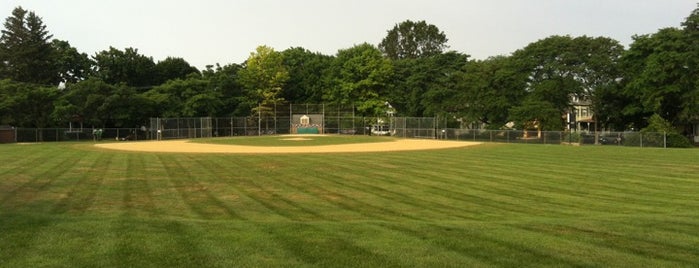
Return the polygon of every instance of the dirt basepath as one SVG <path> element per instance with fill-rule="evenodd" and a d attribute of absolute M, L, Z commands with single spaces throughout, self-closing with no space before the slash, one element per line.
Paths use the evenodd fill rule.
<path fill-rule="evenodd" d="M 189 142 L 185 140 L 163 141 L 133 142 L 95 144 L 96 147 L 107 149 L 128 151 L 151 152 L 188 153 L 229 153 L 252 154 L 263 154 L 276 153 L 280 154 L 299 153 L 339 153 L 362 152 L 378 152 L 401 151 L 423 150 L 465 147 L 480 143 L 470 142 L 453 141 L 400 139 L 395 141 L 387 142 L 333 145 L 313 146 L 286 146 L 280 147 L 258 146 L 226 145 L 198 143 Z"/>

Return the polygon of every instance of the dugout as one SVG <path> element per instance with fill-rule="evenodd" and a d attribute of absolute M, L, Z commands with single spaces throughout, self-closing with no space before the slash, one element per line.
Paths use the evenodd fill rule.
<path fill-rule="evenodd" d="M 16 142 L 16 132 L 14 128 L 10 126 L 4 125 L 0 127 L 0 143 L 12 143 Z"/>

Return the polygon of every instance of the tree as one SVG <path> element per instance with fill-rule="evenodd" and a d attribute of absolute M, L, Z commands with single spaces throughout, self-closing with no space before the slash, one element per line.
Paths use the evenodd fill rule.
<path fill-rule="evenodd" d="M 413 103 L 412 106 L 419 105 L 418 116 L 431 115 L 456 115 L 457 111 L 461 106 L 461 103 L 454 97 L 458 94 L 458 90 L 455 86 L 463 69 L 468 62 L 468 55 L 455 52 L 449 52 L 433 56 L 413 60 L 415 61 L 417 69 L 408 78 L 408 93 Z"/>
<path fill-rule="evenodd" d="M 210 64 L 203 73 L 203 79 L 208 80 L 209 84 L 208 88 L 213 91 L 221 95 L 221 99 L 222 103 L 218 115 L 247 116 L 253 108 L 258 105 L 249 105 L 245 90 L 240 83 L 239 73 L 243 67 L 238 64 L 232 64 L 221 66 L 217 65 L 215 69 Z"/>
<path fill-rule="evenodd" d="M 446 43 L 448 40 L 443 32 L 438 29 L 435 25 L 427 24 L 424 20 L 416 22 L 408 20 L 394 26 L 379 45 L 379 49 L 388 57 L 392 59 L 418 58 L 431 56 L 442 53 L 448 47 Z"/>
<path fill-rule="evenodd" d="M 157 85 L 158 79 L 158 75 L 155 68 L 155 64 L 152 58 L 138 53 L 138 49 L 131 48 L 127 48 L 123 51 L 110 46 L 109 50 L 98 52 L 93 58 L 95 61 L 95 69 L 94 74 L 96 77 L 109 84 L 125 83 L 126 85 L 138 88 L 140 92 L 145 91 L 151 87 Z"/>
<path fill-rule="evenodd" d="M 572 64 L 575 79 L 581 87 L 581 93 L 577 96 L 583 99 L 589 100 L 595 123 L 595 132 L 597 132 L 600 123 L 608 129 L 613 120 L 611 119 L 613 115 L 617 114 L 617 111 L 608 109 L 608 105 L 605 100 L 601 97 L 613 92 L 619 90 L 619 81 L 621 80 L 620 59 L 625 51 L 623 46 L 618 41 L 604 37 L 598 37 L 594 38 L 584 36 L 573 39 L 572 47 L 576 54 L 577 64 Z"/>
<path fill-rule="evenodd" d="M 45 85 L 57 85 L 60 80 L 56 66 L 53 61 L 54 50 L 49 41 L 52 37 L 48 32 L 41 18 L 37 16 L 34 12 L 29 12 L 19 7 L 13 10 L 12 15 L 6 19 L 0 40 L 0 78 L 8 78 L 15 81 L 40 84 Z"/>
<path fill-rule="evenodd" d="M 8 79 L 0 80 L 0 124 L 6 124 L 24 127 L 34 127 L 41 128 L 51 126 L 53 122 L 50 115 L 54 109 L 54 101 L 58 98 L 59 94 L 58 89 L 53 86 L 44 86 L 35 84 L 18 82 Z"/>
<path fill-rule="evenodd" d="M 157 78 L 154 79 L 154 84 L 158 85 L 163 83 L 169 80 L 176 79 L 183 79 L 187 78 L 190 74 L 194 74 L 201 75 L 198 69 L 190 65 L 188 62 L 181 58 L 173 57 L 167 57 L 166 59 L 158 62 L 155 66 L 155 70 Z"/>
<path fill-rule="evenodd" d="M 88 78 L 91 74 L 92 70 L 91 70 L 94 63 L 87 54 L 78 52 L 78 50 L 70 45 L 69 42 L 56 39 L 54 39 L 51 44 L 54 50 L 54 58 L 53 60 L 57 67 L 61 81 L 67 83 L 76 83 Z"/>
<path fill-rule="evenodd" d="M 52 115 L 55 120 L 64 123 L 72 122 L 77 123 L 85 123 L 94 127 L 136 127 L 145 124 L 147 120 L 152 114 L 153 107 L 151 103 L 140 94 L 138 94 L 136 89 L 122 83 L 117 85 L 112 85 L 96 78 L 90 78 L 75 84 L 68 84 L 64 91 L 64 93 L 55 103 L 56 108 Z"/>
<path fill-rule="evenodd" d="M 220 115 L 224 112 L 229 114 L 236 109 L 238 95 L 228 93 L 232 90 L 228 87 L 233 87 L 233 90 L 239 91 L 239 87 L 227 77 L 232 71 L 238 70 L 234 64 L 226 67 L 218 67 L 217 71 L 211 70 L 204 70 L 205 76 L 191 74 L 185 79 L 178 79 L 170 80 L 161 85 L 155 87 L 143 94 L 143 97 L 148 100 L 155 109 L 150 116 L 175 117 L 212 117 Z M 233 107 L 225 107 L 229 105 L 233 105 Z"/>
<path fill-rule="evenodd" d="M 393 70 L 391 62 L 382 56 L 381 52 L 375 47 L 369 44 L 365 43 L 348 49 L 339 50 L 334 60 L 331 71 L 332 81 L 332 86 L 324 95 L 324 100 L 339 105 L 354 106 L 358 112 L 365 115 L 374 116 L 382 114 L 385 110 L 387 98 L 386 92 Z"/>
<path fill-rule="evenodd" d="M 101 114 L 99 108 L 110 94 L 115 91 L 115 87 L 95 78 L 91 78 L 75 84 L 69 84 L 64 91 L 64 93 L 56 103 L 56 107 L 53 116 L 57 121 L 64 122 L 86 123 L 93 126 L 106 126 L 106 121 Z"/>
<path fill-rule="evenodd" d="M 617 67 L 617 62 L 623 52 L 623 48 L 617 41 L 603 37 L 593 38 L 584 36 L 575 38 L 567 36 L 552 36 L 533 43 L 513 54 L 514 58 L 528 76 L 527 87 L 527 97 L 531 102 L 540 101 L 547 102 L 562 115 L 570 110 L 572 97 L 590 100 L 594 111 L 601 101 L 596 98 L 595 91 L 604 88 L 613 88 L 620 76 Z M 551 130 L 559 129 L 563 126 L 561 120 L 561 125 Z"/>
<path fill-rule="evenodd" d="M 266 46 L 258 46 L 256 52 L 252 52 L 245 64 L 244 68 L 240 70 L 240 81 L 242 86 L 248 91 L 250 104 L 256 103 L 255 112 L 261 112 L 256 109 L 262 107 L 268 108 L 283 101 L 282 89 L 289 78 L 289 73 L 283 62 L 283 54 L 275 51 L 271 48 Z"/>
<path fill-rule="evenodd" d="M 685 29 L 669 28 L 661 29 L 656 34 L 638 36 L 634 37 L 634 41 L 623 59 L 626 75 L 624 91 L 627 97 L 636 100 L 625 106 L 625 112 L 637 119 L 635 123 L 640 129 L 647 124 L 646 119 L 655 113 L 678 128 L 689 128 L 699 113 L 699 49 L 698 32 L 695 22 L 699 20 L 698 13 L 696 9 L 683 24 Z"/>
<path fill-rule="evenodd" d="M 401 115 L 408 116 L 424 116 L 425 114 L 434 115 L 441 112 L 441 108 L 444 100 L 450 98 L 445 96 L 454 93 L 453 81 L 450 77 L 462 71 L 462 69 L 467 62 L 468 55 L 452 52 L 445 53 L 433 56 L 413 59 L 402 59 L 393 61 L 394 71 L 389 87 L 388 99 L 393 106 Z"/>
<path fill-rule="evenodd" d="M 519 105 L 509 109 L 510 118 L 514 121 L 523 129 L 531 129 L 533 128 L 537 130 L 537 137 L 541 138 L 543 130 L 559 129 L 561 126 L 561 113 L 552 103 L 545 101 L 537 100 L 536 98 L 528 97 Z"/>
<path fill-rule="evenodd" d="M 333 57 L 318 53 L 314 53 L 299 47 L 297 48 L 290 48 L 282 52 L 284 60 L 284 64 L 289 72 L 289 79 L 286 83 L 282 94 L 284 99 L 293 103 L 318 103 L 322 102 L 323 90 L 328 87 L 330 66 L 332 65 Z"/>
<path fill-rule="evenodd" d="M 458 93 L 455 97 L 462 105 L 459 111 L 462 118 L 467 123 L 483 124 L 490 128 L 500 128 L 511 120 L 509 113 L 510 109 L 521 104 L 523 99 L 526 94 L 527 72 L 523 72 L 518 69 L 511 57 L 499 56 L 480 61 L 472 61 L 467 64 L 456 86 Z"/>

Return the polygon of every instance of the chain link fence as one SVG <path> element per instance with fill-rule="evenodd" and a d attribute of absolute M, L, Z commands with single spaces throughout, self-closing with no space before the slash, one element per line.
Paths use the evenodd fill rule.
<path fill-rule="evenodd" d="M 150 136 L 150 133 L 143 128 L 108 128 L 104 129 L 80 128 L 14 128 L 10 129 L 5 129 L 0 131 L 5 133 L 0 140 L 0 143 L 19 143 L 42 142 L 73 141 L 90 141 L 113 140 L 123 141 L 150 140 L 155 138 Z"/>
<path fill-rule="evenodd" d="M 669 136 L 665 133 L 641 132 L 590 132 L 546 131 L 539 132 L 535 131 L 511 130 L 475 130 L 453 129 L 443 129 L 439 138 L 443 139 L 452 140 L 487 142 L 514 143 L 582 145 L 606 145 L 636 147 L 647 147 L 660 148 L 675 147 Z"/>
<path fill-rule="evenodd" d="M 289 117 L 279 117 L 276 123 L 271 120 L 263 121 L 255 117 L 230 117 L 226 118 L 198 118 L 154 119 L 154 125 L 150 128 L 104 128 L 99 134 L 98 129 L 86 128 L 81 129 L 71 128 L 0 128 L 0 143 L 58 142 L 63 141 L 128 141 L 170 139 L 183 139 L 217 137 L 248 136 L 289 134 L 291 126 Z M 542 132 L 515 130 L 479 130 L 436 128 L 437 123 L 431 118 L 409 118 L 395 117 L 390 131 L 392 136 L 403 138 L 441 139 L 446 140 L 507 143 L 537 144 L 592 145 L 664 148 L 673 146 L 672 137 L 664 133 L 628 132 L 600 132 L 596 133 L 549 131 Z M 352 135 L 374 135 L 371 128 L 375 126 L 375 118 L 341 118 L 333 122 L 345 122 L 340 125 L 325 126 L 325 134 Z M 159 125 L 164 128 L 152 128 Z"/>

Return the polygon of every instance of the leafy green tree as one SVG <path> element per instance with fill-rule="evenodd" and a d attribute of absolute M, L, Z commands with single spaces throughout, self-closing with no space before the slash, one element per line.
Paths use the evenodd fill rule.
<path fill-rule="evenodd" d="M 57 66 L 61 81 L 68 83 L 76 83 L 88 78 L 91 75 L 92 67 L 94 63 L 86 53 L 81 53 L 75 48 L 70 45 L 68 41 L 64 41 L 55 39 L 50 43 L 54 50 L 54 62 Z"/>
<path fill-rule="evenodd" d="M 509 114 L 510 109 L 520 104 L 526 95 L 527 73 L 519 70 L 511 57 L 499 56 L 480 61 L 473 61 L 466 65 L 465 71 L 459 74 L 461 76 L 456 85 L 458 91 L 456 98 L 462 105 L 460 109 L 460 115 L 465 122 L 483 124 L 490 128 L 500 128 L 511 120 Z"/>
<path fill-rule="evenodd" d="M 679 132 L 672 123 L 666 120 L 657 114 L 653 114 L 648 120 L 648 126 L 641 130 L 642 133 L 661 133 L 666 137 L 664 138 L 667 147 L 684 148 L 689 148 L 693 146 L 689 139 L 685 136 L 680 134 Z M 649 136 L 653 139 L 654 134 Z M 656 141 L 659 143 L 662 141 Z"/>
<path fill-rule="evenodd" d="M 544 130 L 559 129 L 561 124 L 561 114 L 558 108 L 554 106 L 551 102 L 539 100 L 528 96 L 520 105 L 510 108 L 509 113 L 512 120 L 519 123 L 517 125 L 523 129 L 536 129 L 538 133 L 537 136 L 542 137 L 542 131 Z"/>
<path fill-rule="evenodd" d="M 619 82 L 621 79 L 620 60 L 625 50 L 623 46 L 617 41 L 606 37 L 599 37 L 593 38 L 584 36 L 573 39 L 572 47 L 576 54 L 577 64 L 568 64 L 573 66 L 574 77 L 581 87 L 582 91 L 577 97 L 590 101 L 590 107 L 594 115 L 595 125 L 595 132 L 599 127 L 599 122 L 608 129 L 613 121 L 612 116 L 616 115 L 617 111 L 610 110 L 605 100 L 601 97 L 615 91 L 619 91 Z"/>
<path fill-rule="evenodd" d="M 238 64 L 232 64 L 221 66 L 217 65 L 215 69 L 211 66 L 207 66 L 207 68 L 203 73 L 203 79 L 209 80 L 209 89 L 221 95 L 222 104 L 217 114 L 220 116 L 247 116 L 256 104 L 250 104 L 247 98 L 245 89 L 243 87 L 240 83 L 239 73 L 243 67 Z"/>
<path fill-rule="evenodd" d="M 223 103 L 221 93 L 210 87 L 210 81 L 201 77 L 191 76 L 186 79 L 179 79 L 171 80 L 144 93 L 143 97 L 149 101 L 156 108 L 154 112 L 151 116 L 174 117 L 193 117 L 216 116 Z"/>
<path fill-rule="evenodd" d="M 153 59 L 144 55 L 139 54 L 137 49 L 131 48 L 127 48 L 123 51 L 110 46 L 109 50 L 98 52 L 93 58 L 95 62 L 95 69 L 94 74 L 96 77 L 109 84 L 114 84 L 125 83 L 126 85 L 138 88 L 140 93 L 145 91 L 151 87 L 157 85 L 158 80 L 158 76 Z"/>
<path fill-rule="evenodd" d="M 56 65 L 53 60 L 54 56 L 54 50 L 49 41 L 52 37 L 48 32 L 41 18 L 37 16 L 34 12 L 30 12 L 20 7 L 13 9 L 12 15 L 6 19 L 0 40 L 0 78 L 8 78 L 15 81 L 40 84 L 45 85 L 57 85 L 60 79 Z"/>
<path fill-rule="evenodd" d="M 699 75 L 698 42 L 696 41 L 697 33 L 696 26 L 691 26 L 696 16 L 696 11 L 686 20 L 684 29 L 670 28 L 662 29 L 651 35 L 636 36 L 623 60 L 626 68 L 625 95 L 636 100 L 625 107 L 625 112 L 636 119 L 635 125 L 642 127 L 647 123 L 643 120 L 653 114 L 657 114 L 679 128 L 688 127 L 699 113 Z"/>
<path fill-rule="evenodd" d="M 327 88 L 329 83 L 329 71 L 332 65 L 333 57 L 318 53 L 314 53 L 300 47 L 295 48 L 290 48 L 282 52 L 284 60 L 284 64 L 289 72 L 289 79 L 286 83 L 282 95 L 285 100 L 294 103 L 322 103 L 323 90 Z"/>
<path fill-rule="evenodd" d="M 527 90 L 529 94 L 533 94 L 535 99 L 548 102 L 562 114 L 566 112 L 570 106 L 570 99 L 571 95 L 578 95 L 582 94 L 582 88 L 576 79 L 574 70 L 577 63 L 578 56 L 572 49 L 574 41 L 570 36 L 551 36 L 528 45 L 523 49 L 516 51 L 513 55 L 514 59 L 520 61 L 521 66 L 525 68 L 523 71 L 529 73 L 529 78 Z"/>
<path fill-rule="evenodd" d="M 334 60 L 331 71 L 332 81 L 331 88 L 324 93 L 324 100 L 333 103 L 346 106 L 352 105 L 361 114 L 372 116 L 383 114 L 386 106 L 388 82 L 389 82 L 393 73 L 393 68 L 390 60 L 384 58 L 379 50 L 370 44 L 365 43 L 348 49 L 339 50 Z"/>
<path fill-rule="evenodd" d="M 56 102 L 56 106 L 53 117 L 58 121 L 67 123 L 71 121 L 78 123 L 85 123 L 92 126 L 99 127 L 104 127 L 106 122 L 99 112 L 99 108 L 110 94 L 115 91 L 115 87 L 104 82 L 98 79 L 91 78 L 75 84 L 68 84 L 62 96 Z"/>
<path fill-rule="evenodd" d="M 455 97 L 459 94 L 459 90 L 456 86 L 466 65 L 468 64 L 468 55 L 455 52 L 449 52 L 418 60 L 424 62 L 427 69 L 422 70 L 422 74 L 416 73 L 417 77 L 422 77 L 425 86 L 424 91 L 420 97 L 419 102 L 423 110 L 423 116 L 443 115 L 452 118 L 458 115 L 463 103 Z"/>
<path fill-rule="evenodd" d="M 462 54 L 455 52 L 450 52 L 428 57 L 419 58 L 413 59 L 402 59 L 393 61 L 394 71 L 389 86 L 388 98 L 390 102 L 399 113 L 404 116 L 423 116 L 427 114 L 431 116 L 442 112 L 449 105 L 443 101 L 450 101 L 455 93 L 454 82 L 453 76 L 460 73 L 467 62 L 468 55 Z"/>
<path fill-rule="evenodd" d="M 608 89 L 613 89 L 619 78 L 617 62 L 623 52 L 623 47 L 616 41 L 608 38 L 598 37 L 600 38 L 582 37 L 572 38 L 568 36 L 554 36 L 537 41 L 514 53 L 513 57 L 529 77 L 526 89 L 528 97 L 531 101 L 546 101 L 562 115 L 570 110 L 572 97 L 576 96 L 580 99 L 586 99 L 591 101 L 593 110 L 597 110 L 595 106 L 602 102 L 596 96 L 596 91 L 603 88 Z M 563 126 L 562 121 L 560 126 L 550 130 L 557 130 Z"/>
<path fill-rule="evenodd" d="M 190 74 L 194 74 L 201 75 L 200 71 L 195 67 L 191 66 L 187 61 L 181 58 L 173 57 L 167 57 L 166 59 L 158 62 L 155 66 L 155 72 L 157 76 L 154 80 L 154 84 L 158 85 L 163 83 L 169 80 L 176 79 L 183 79 L 187 78 Z"/>
<path fill-rule="evenodd" d="M 54 109 L 54 101 L 59 97 L 59 92 L 57 88 L 53 86 L 44 86 L 35 84 L 18 82 L 8 79 L 0 80 L 0 124 L 5 124 L 23 127 L 36 127 L 40 128 L 52 126 L 53 121 L 50 115 Z"/>
<path fill-rule="evenodd" d="M 427 24 L 424 20 L 416 22 L 407 20 L 396 25 L 392 29 L 388 31 L 387 35 L 379 45 L 379 49 L 388 57 L 392 59 L 397 59 L 416 58 L 433 56 L 441 53 L 448 47 L 446 43 L 448 40 L 444 32 L 440 31 L 435 25 Z"/>
<path fill-rule="evenodd" d="M 138 93 L 136 89 L 125 84 L 112 85 L 96 78 L 90 78 L 75 84 L 68 84 L 63 94 L 55 103 L 55 109 L 52 115 L 54 119 L 65 124 L 69 122 L 82 123 L 95 127 L 137 127 L 145 124 L 153 109 L 152 104 Z"/>
<path fill-rule="evenodd" d="M 273 105 L 281 103 L 284 101 L 282 93 L 283 88 L 289 77 L 289 73 L 283 62 L 283 54 L 267 46 L 258 46 L 256 52 L 252 52 L 247 60 L 243 69 L 239 72 L 241 85 L 246 89 L 249 95 L 248 104 L 257 104 L 253 109 L 257 112 L 258 107 L 262 107 L 269 110 Z"/>

